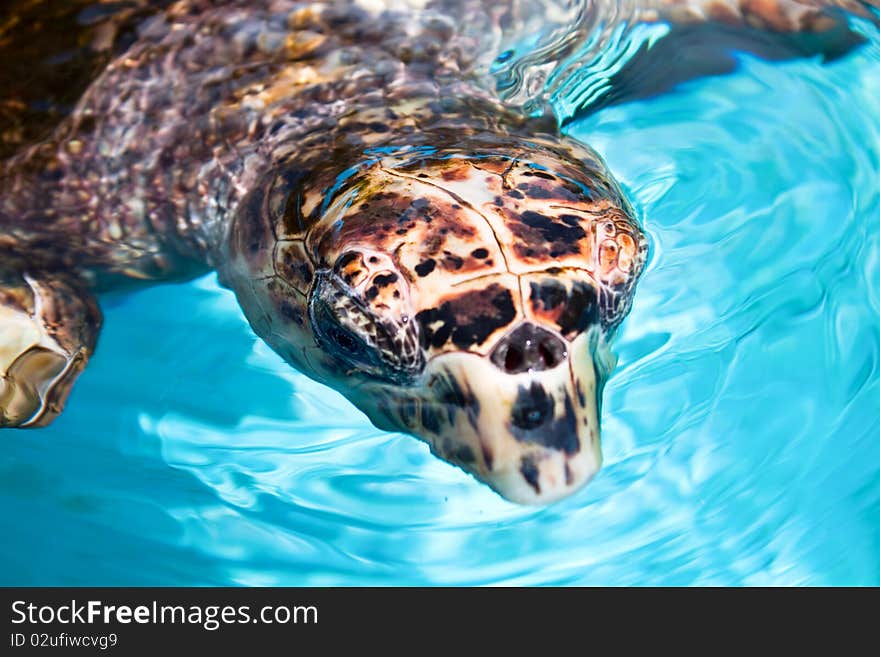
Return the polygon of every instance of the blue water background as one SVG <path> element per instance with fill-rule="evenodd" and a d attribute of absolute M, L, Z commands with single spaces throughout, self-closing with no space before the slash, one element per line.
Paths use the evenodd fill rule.
<path fill-rule="evenodd" d="M 880 584 L 880 40 L 874 30 L 870 45 L 828 66 L 812 60 L 772 64 L 745 56 L 736 75 L 690 82 L 662 98 L 610 108 L 573 126 L 572 133 L 601 151 L 644 215 L 654 253 L 616 347 L 621 361 L 607 388 L 603 416 L 605 466 L 590 487 L 547 509 L 508 504 L 465 474 L 435 458 L 416 439 L 378 431 L 339 395 L 292 371 L 252 334 L 230 294 L 213 278 L 103 298 L 107 322 L 97 354 L 78 384 L 63 417 L 47 431 L 3 431 L 0 464 L 0 584 L 39 585 L 651 584 L 684 585 Z"/>

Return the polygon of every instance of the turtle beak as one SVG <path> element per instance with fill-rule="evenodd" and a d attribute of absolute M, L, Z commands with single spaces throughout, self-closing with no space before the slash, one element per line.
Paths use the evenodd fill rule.
<path fill-rule="evenodd" d="M 419 426 L 412 432 L 429 441 L 436 455 L 462 467 L 510 501 L 527 504 L 544 504 L 566 497 L 587 483 L 601 465 L 598 412 L 602 384 L 597 379 L 590 333 L 585 333 L 569 344 L 553 333 L 529 322 L 518 326 L 500 340 L 488 358 L 470 353 L 448 353 L 432 358 L 427 367 L 427 394 L 422 398 Z"/>

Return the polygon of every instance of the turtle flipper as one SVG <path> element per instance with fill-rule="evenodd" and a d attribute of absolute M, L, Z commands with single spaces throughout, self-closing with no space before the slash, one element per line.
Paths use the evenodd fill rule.
<path fill-rule="evenodd" d="M 0 427 L 45 427 L 62 411 L 75 379 L 83 369 L 94 348 L 101 323 L 101 314 L 93 297 L 75 281 L 56 274 L 0 274 Z"/>
<path fill-rule="evenodd" d="M 543 86 L 543 100 L 549 100 L 564 124 L 610 105 L 661 95 L 687 80 L 732 72 L 738 67 L 738 53 L 747 52 L 766 60 L 775 61 L 818 56 L 827 62 L 844 56 L 867 41 L 861 29 L 850 20 L 854 17 L 880 25 L 880 0 L 626 0 L 622 2 L 595 3 L 594 17 L 581 26 L 579 36 L 572 30 L 555 30 L 536 55 L 526 50 L 493 65 L 500 96 L 508 103 L 535 110 L 534 90 Z M 547 66 L 556 64 L 546 85 Z"/>
<path fill-rule="evenodd" d="M 831 61 L 845 55 L 865 42 L 865 38 L 850 26 L 847 16 L 855 16 L 880 23 L 880 0 L 647 0 L 656 7 L 656 13 L 647 10 L 644 20 L 668 23 L 669 31 L 663 38 L 642 46 L 611 80 L 610 93 L 592 108 L 658 95 L 689 79 L 732 72 L 738 67 L 736 52 L 748 52 L 769 62 L 818 56 L 825 61 Z"/>
<path fill-rule="evenodd" d="M 863 37 L 850 29 L 845 20 L 838 17 L 823 30 L 779 31 L 756 27 L 748 23 L 734 25 L 712 21 L 700 22 L 671 23 L 666 35 L 655 41 L 644 43 L 609 80 L 606 93 L 595 98 L 593 102 L 579 108 L 574 118 L 597 111 L 604 107 L 657 96 L 672 90 L 679 84 L 699 78 L 733 73 L 739 66 L 738 53 L 749 53 L 767 61 L 781 61 L 818 56 L 827 62 L 843 56 L 866 41 Z"/>

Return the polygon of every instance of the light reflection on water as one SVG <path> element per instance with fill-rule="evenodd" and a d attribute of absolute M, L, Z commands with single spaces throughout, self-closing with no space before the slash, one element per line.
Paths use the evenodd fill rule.
<path fill-rule="evenodd" d="M 292 371 L 252 334 L 230 294 L 212 278 L 105 299 L 106 325 L 98 352 L 74 393 L 67 412 L 52 428 L 37 432 L 4 432 L 0 468 L 0 583 L 7 584 L 747 584 L 880 584 L 880 39 L 830 66 L 808 61 L 772 64 L 744 57 L 739 74 L 691 83 L 659 99 L 609 108 L 570 130 L 604 155 L 645 216 L 654 254 L 617 344 L 620 363 L 606 390 L 603 418 L 605 466 L 593 484 L 569 499 L 545 509 L 516 507 L 437 458 L 415 439 L 378 431 L 339 395 Z"/>

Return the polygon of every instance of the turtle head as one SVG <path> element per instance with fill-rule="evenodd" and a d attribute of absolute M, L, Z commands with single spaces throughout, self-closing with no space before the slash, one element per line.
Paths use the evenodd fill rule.
<path fill-rule="evenodd" d="M 629 308 L 631 292 L 644 263 L 645 242 L 629 207 L 597 155 L 576 144 L 555 141 L 553 145 L 532 141 L 516 150 L 508 144 L 468 144 L 443 151 L 384 153 L 348 170 L 331 185 L 290 187 L 283 198 L 295 198 L 300 234 L 285 234 L 291 218 L 267 222 L 263 246 L 253 247 L 253 221 L 232 242 L 240 270 L 248 270 L 246 282 L 233 285 L 256 331 L 292 364 L 345 394 L 380 428 L 410 433 L 426 441 L 436 455 L 463 468 L 513 502 L 548 503 L 577 490 L 595 474 L 601 463 L 599 419 L 603 384 L 612 366 L 607 346 L 611 333 Z M 272 190 L 250 210 L 267 214 Z M 253 269 L 260 257 L 272 263 Z"/>

